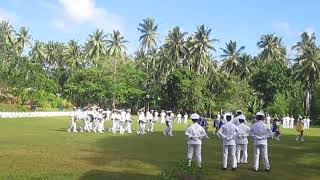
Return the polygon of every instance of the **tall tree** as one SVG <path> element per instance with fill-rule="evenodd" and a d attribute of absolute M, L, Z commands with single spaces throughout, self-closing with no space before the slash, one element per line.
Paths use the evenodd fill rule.
<path fill-rule="evenodd" d="M 283 39 L 278 37 L 273 34 L 269 34 L 265 35 L 262 35 L 259 42 L 257 44 L 258 48 L 262 49 L 261 54 L 262 59 L 266 61 L 267 62 L 281 62 L 281 64 L 283 64 L 285 59 L 285 48 L 283 44 L 282 40 Z"/>
<path fill-rule="evenodd" d="M 225 49 L 221 48 L 221 49 L 223 52 L 224 53 L 220 56 L 223 58 L 223 65 L 225 69 L 225 71 L 229 73 L 230 74 L 234 74 L 237 70 L 237 69 L 240 64 L 240 59 L 242 51 L 245 49 L 245 46 L 241 46 L 238 50 L 237 45 L 238 44 L 234 41 L 230 40 L 227 44 L 226 42 L 226 47 Z"/>
<path fill-rule="evenodd" d="M 78 42 L 74 40 L 70 40 L 67 44 L 65 49 L 64 50 L 64 57 L 67 62 L 68 63 L 71 70 L 72 71 L 77 68 L 79 68 L 82 64 L 83 62 L 81 48 L 79 44 L 78 46 Z"/>
<path fill-rule="evenodd" d="M 159 25 L 155 24 L 155 20 L 152 18 L 147 18 L 142 20 L 144 21 L 141 23 L 139 23 L 139 25 L 138 29 L 141 33 L 142 34 L 139 39 L 140 43 L 140 47 L 144 50 L 146 49 L 148 51 L 157 47 L 157 41 L 159 33 L 157 32 L 158 30 L 158 26 Z"/>
<path fill-rule="evenodd" d="M 32 39 L 31 35 L 29 33 L 27 28 L 23 27 L 22 26 L 19 30 L 18 34 L 17 32 L 17 36 L 18 50 L 20 54 L 22 54 L 26 46 L 27 47 L 31 47 L 32 43 L 31 41 Z"/>
<path fill-rule="evenodd" d="M 109 36 L 110 38 L 106 40 L 106 43 L 107 53 L 111 56 L 118 58 L 123 58 L 123 57 L 125 54 L 126 46 L 125 44 L 129 42 L 126 40 L 125 39 L 118 30 L 114 30 Z"/>
<path fill-rule="evenodd" d="M 192 65 L 195 71 L 199 74 L 202 72 L 206 72 L 207 68 L 206 66 L 208 63 L 209 55 L 211 51 L 215 51 L 215 48 L 213 47 L 213 43 L 219 40 L 215 39 L 211 39 L 210 36 L 212 30 L 204 25 L 202 25 L 197 27 L 197 31 L 189 38 L 188 47 L 189 48 L 191 61 L 193 62 Z"/>
<path fill-rule="evenodd" d="M 105 31 L 101 30 L 97 29 L 93 34 L 89 35 L 89 38 L 85 44 L 85 47 L 86 57 L 89 62 L 87 62 L 96 65 L 96 62 L 99 60 L 100 56 L 104 54 L 106 47 L 106 41 L 107 35 L 103 32 Z"/>

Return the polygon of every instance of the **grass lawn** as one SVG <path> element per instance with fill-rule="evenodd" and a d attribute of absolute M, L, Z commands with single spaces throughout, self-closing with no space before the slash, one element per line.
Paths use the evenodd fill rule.
<path fill-rule="evenodd" d="M 9 119 L 0 119 L 0 179 L 8 180 L 33 179 L 57 179 L 61 180 L 74 179 L 86 180 L 91 179 L 111 180 L 116 179 L 156 179 L 158 175 L 163 169 L 173 167 L 180 159 L 185 158 L 186 140 L 184 136 L 185 125 L 174 125 L 174 137 L 164 137 L 161 132 L 165 126 L 156 124 L 156 133 L 142 136 L 137 134 L 127 135 L 115 135 L 108 133 L 101 134 L 89 133 L 68 133 L 64 130 L 69 124 L 68 118 L 53 118 Z M 203 166 L 204 179 L 228 179 L 232 180 L 241 179 L 277 179 L 300 180 L 304 179 L 313 180 L 320 180 L 320 128 L 315 128 L 306 131 L 305 143 L 295 142 L 296 130 L 283 130 L 283 135 L 280 142 L 269 140 L 269 154 L 271 166 L 271 172 L 251 172 L 253 148 L 251 139 L 249 149 L 249 165 L 240 165 L 236 172 L 220 170 L 221 166 L 221 159 L 222 141 L 215 136 L 210 135 L 210 139 L 203 140 Z M 133 129 L 138 127 L 135 121 Z"/>

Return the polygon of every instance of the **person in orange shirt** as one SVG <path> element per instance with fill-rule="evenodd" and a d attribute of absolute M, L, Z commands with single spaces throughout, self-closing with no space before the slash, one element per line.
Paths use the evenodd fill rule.
<path fill-rule="evenodd" d="M 296 128 L 296 129 L 300 134 L 296 137 L 296 141 L 299 141 L 299 138 L 301 142 L 304 142 L 303 136 L 304 130 L 304 120 L 300 115 L 297 123 Z"/>

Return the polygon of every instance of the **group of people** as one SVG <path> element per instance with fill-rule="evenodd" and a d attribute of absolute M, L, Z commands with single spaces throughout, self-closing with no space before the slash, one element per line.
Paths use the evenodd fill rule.
<path fill-rule="evenodd" d="M 232 114 L 228 112 L 224 114 L 224 118 L 225 122 L 218 127 L 217 135 L 223 139 L 223 148 L 222 169 L 225 170 L 227 169 L 228 157 L 230 151 L 232 163 L 232 170 L 237 170 L 237 163 L 242 163 L 247 164 L 247 160 L 248 156 L 247 154 L 248 136 L 253 137 L 254 141 L 254 157 L 253 170 L 258 172 L 259 166 L 259 158 L 261 153 L 264 162 L 265 170 L 268 171 L 270 170 L 270 166 L 268 158 L 268 146 L 267 139 L 272 136 L 272 132 L 269 126 L 264 122 L 265 117 L 264 113 L 260 112 L 256 113 L 256 121 L 251 128 L 246 124 L 246 119 L 241 111 L 237 111 L 237 114 L 234 118 Z M 185 134 L 188 138 L 188 151 L 187 156 L 188 160 L 188 164 L 190 167 L 193 154 L 195 153 L 197 160 L 198 165 L 201 169 L 201 138 L 207 137 L 206 132 L 204 128 L 198 124 L 198 119 L 201 117 L 197 114 L 192 114 L 191 118 L 194 123 L 187 128 Z"/>
<path fill-rule="evenodd" d="M 236 113 L 235 118 L 231 112 L 224 113 L 223 116 L 218 112 L 213 124 L 217 131 L 213 132 L 223 140 L 222 163 L 222 170 L 227 170 L 228 156 L 231 155 L 231 164 L 232 170 L 236 170 L 239 163 L 240 164 L 248 164 L 248 155 L 247 151 L 248 143 L 248 137 L 251 136 L 254 141 L 253 167 L 252 171 L 259 171 L 259 159 L 261 154 L 266 172 L 270 170 L 270 165 L 268 157 L 268 138 L 273 137 L 279 140 L 280 130 L 280 125 L 283 124 L 276 116 L 273 119 L 271 124 L 271 115 L 266 115 L 262 112 L 257 112 L 252 122 L 252 127 L 247 126 L 246 118 L 240 109 Z M 187 143 L 188 145 L 188 150 L 187 154 L 188 164 L 190 167 L 193 154 L 195 154 L 198 166 L 201 168 L 201 150 L 202 138 L 207 137 L 207 132 L 199 123 L 200 116 L 197 114 L 192 114 L 190 117 L 194 123 L 188 127 L 185 133 L 188 139 Z M 303 135 L 305 123 L 307 117 L 303 118 L 300 115 L 295 123 L 296 129 L 299 133 L 296 139 L 298 141 L 303 141 Z M 289 122 L 289 128 L 291 123 Z M 293 118 L 293 123 L 295 122 Z"/>
<path fill-rule="evenodd" d="M 68 132 L 78 132 L 79 129 L 81 133 L 82 132 L 96 132 L 103 133 L 104 131 L 108 131 L 114 133 L 118 133 L 122 134 L 127 133 L 132 134 L 132 126 L 133 120 L 131 116 L 131 109 L 123 109 L 119 110 L 115 109 L 112 111 L 108 110 L 110 109 L 104 110 L 98 107 L 86 107 L 82 109 L 74 107 L 72 112 L 70 114 L 70 125 L 67 129 Z M 183 116 L 179 111 L 176 116 L 172 111 L 168 111 L 162 110 L 160 114 L 157 110 L 147 110 L 146 113 L 144 107 L 138 111 L 138 121 L 139 127 L 136 134 L 145 134 L 148 132 L 154 132 L 155 123 L 166 124 L 166 129 L 162 132 L 166 136 L 173 136 L 172 131 L 173 125 L 173 121 L 176 120 L 177 124 L 187 124 L 188 119 L 188 115 L 186 112 Z M 111 121 L 111 127 L 109 128 L 105 129 L 105 121 Z M 79 121 L 83 122 L 77 130 L 77 122 Z"/>

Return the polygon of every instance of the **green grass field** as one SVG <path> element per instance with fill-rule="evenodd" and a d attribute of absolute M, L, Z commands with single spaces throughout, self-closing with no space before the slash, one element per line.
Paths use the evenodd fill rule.
<path fill-rule="evenodd" d="M 115 135 L 108 133 L 101 134 L 89 133 L 68 133 L 64 130 L 69 124 L 69 118 L 43 118 L 21 119 L 0 119 L 0 179 L 8 180 L 33 179 L 57 179 L 61 180 L 74 179 L 86 180 L 91 179 L 111 180 L 116 179 L 156 179 L 163 169 L 175 166 L 176 162 L 185 157 L 186 147 L 186 140 L 184 136 L 185 125 L 174 125 L 174 137 L 164 137 L 161 132 L 165 126 L 156 124 L 156 133 L 142 136 L 137 134 L 127 135 Z M 296 130 L 284 130 L 280 143 L 270 140 L 269 151 L 272 172 L 251 172 L 251 167 L 253 147 L 251 139 L 249 149 L 249 165 L 240 165 L 236 172 L 220 170 L 221 166 L 221 140 L 212 135 L 207 139 L 203 141 L 203 179 L 227 179 L 231 180 L 242 179 L 286 179 L 290 180 L 295 179 L 300 180 L 304 179 L 315 180 L 320 180 L 320 128 L 315 128 L 306 131 L 305 143 L 295 142 Z M 136 122 L 133 129 L 137 128 Z"/>

